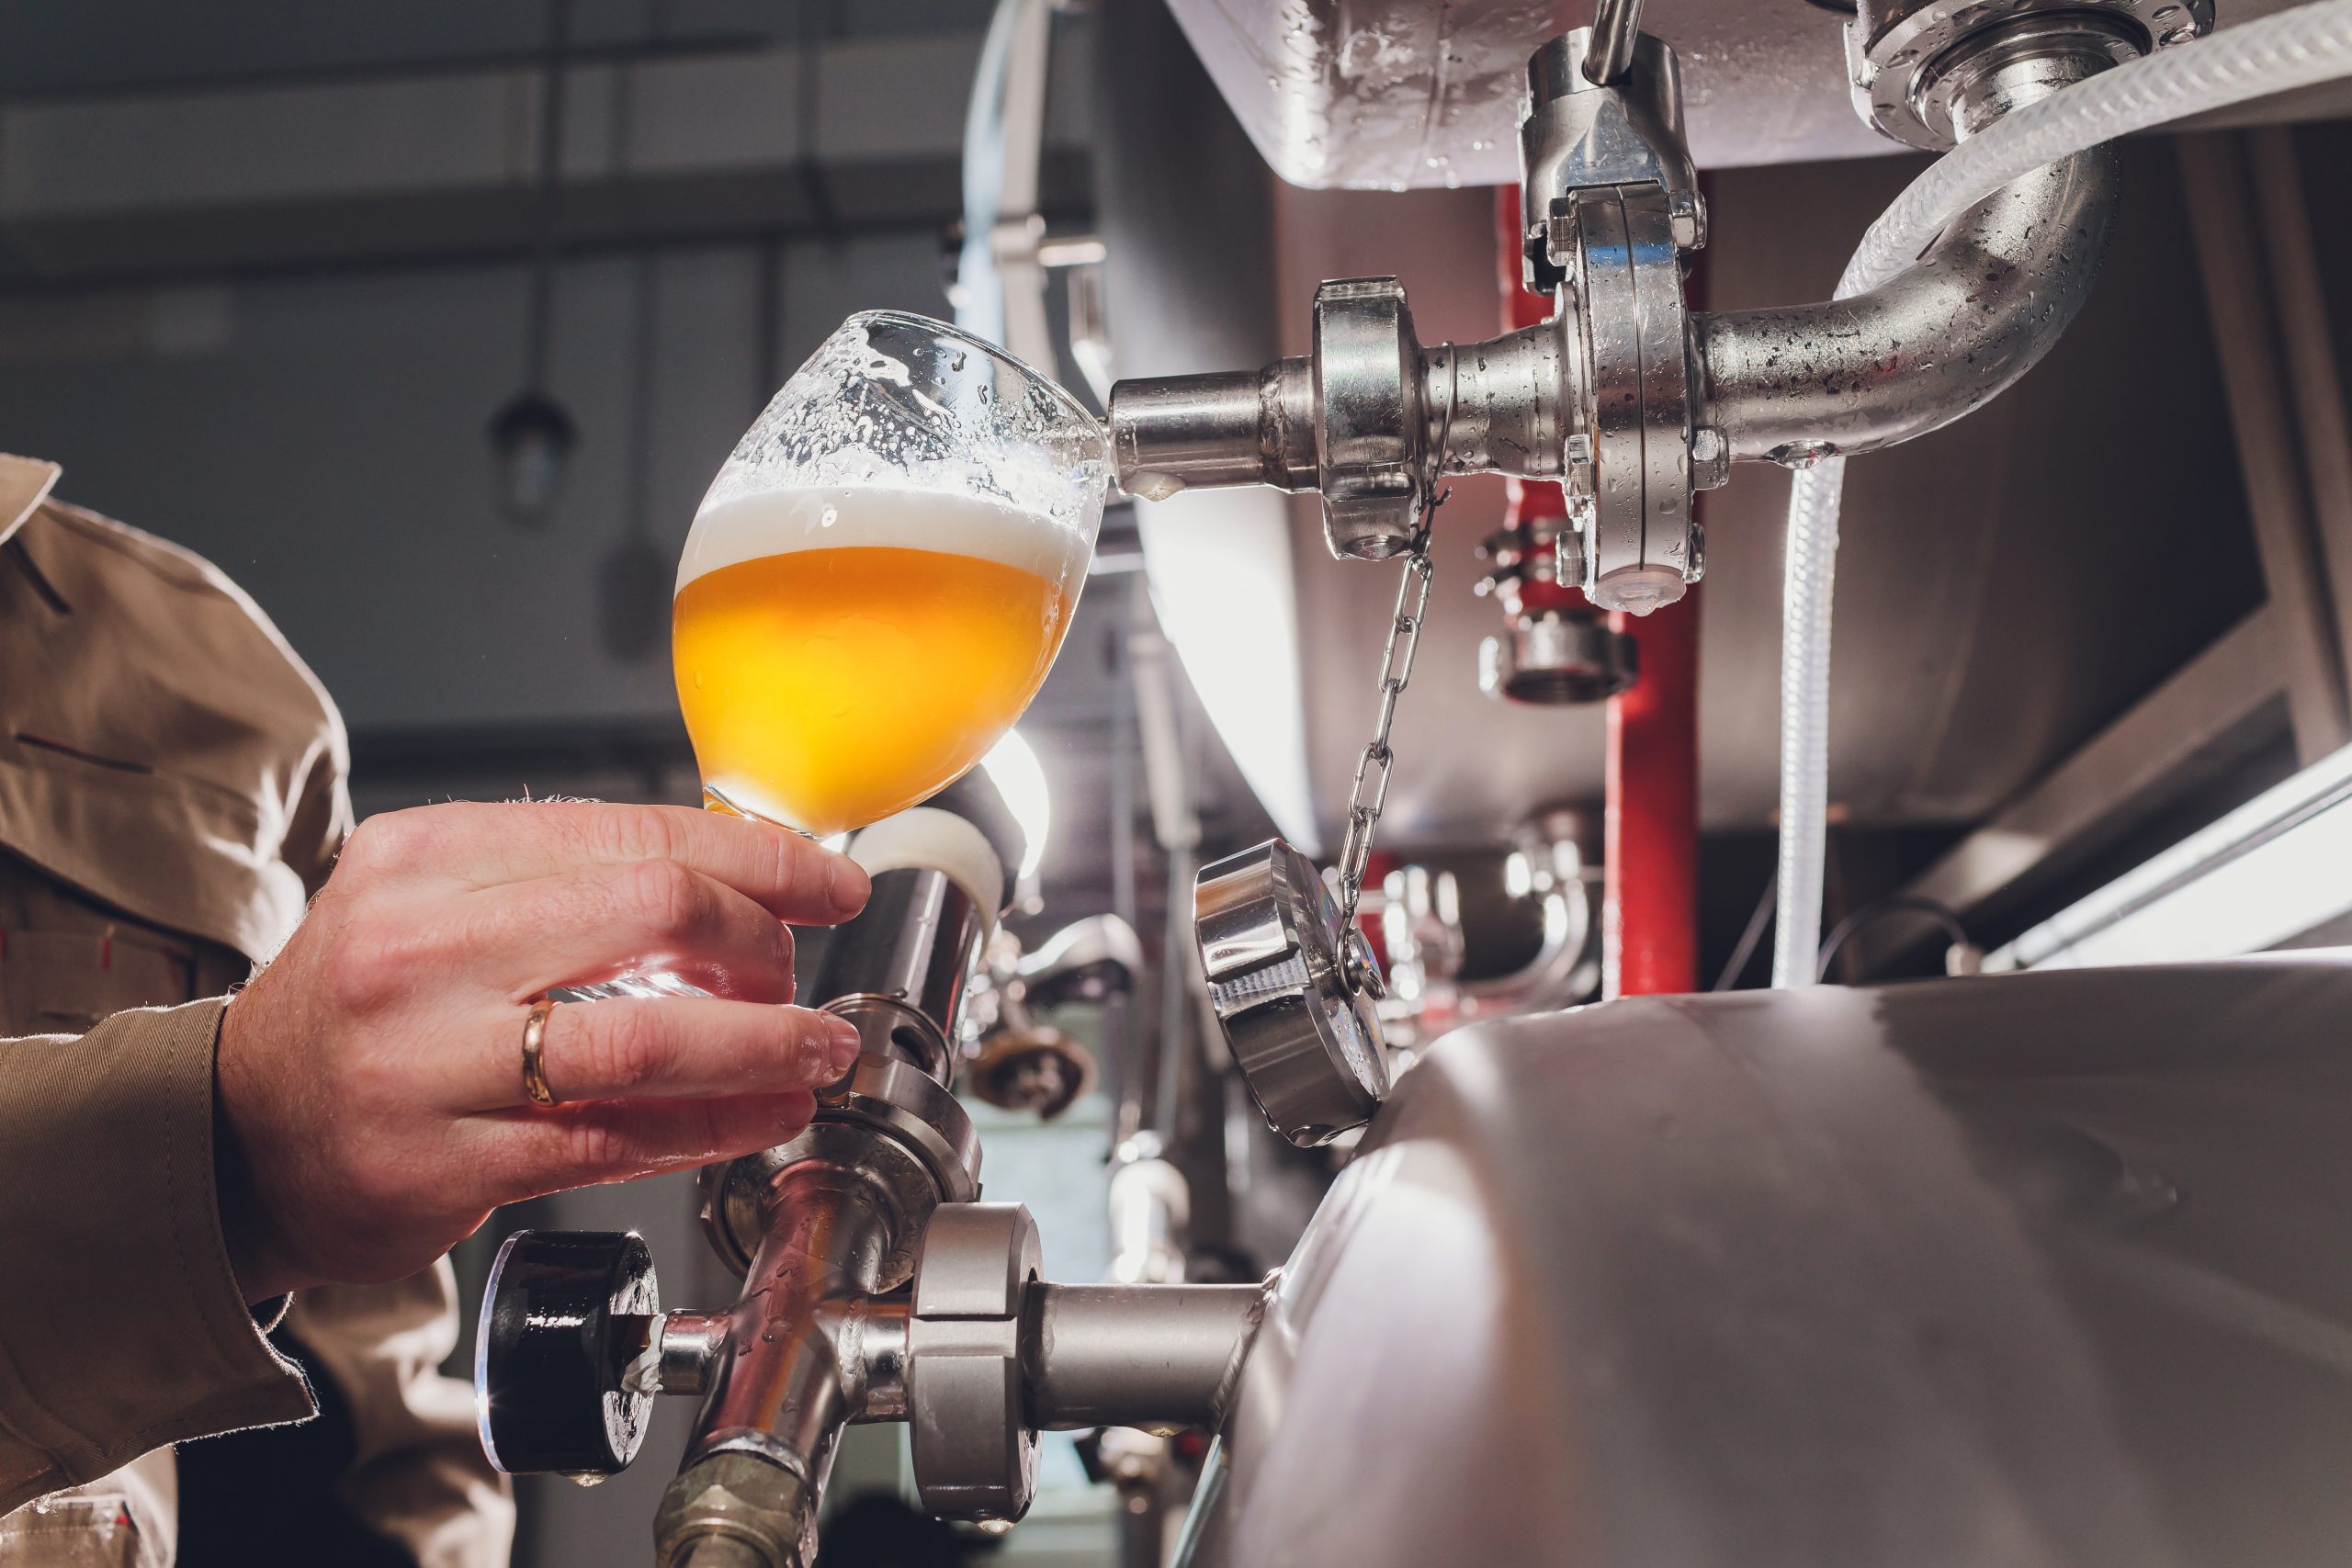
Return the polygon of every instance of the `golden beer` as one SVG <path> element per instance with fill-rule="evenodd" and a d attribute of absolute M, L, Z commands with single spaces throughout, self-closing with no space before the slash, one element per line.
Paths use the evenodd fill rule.
<path fill-rule="evenodd" d="M 865 824 L 919 802 L 973 766 L 1018 718 L 1051 668 L 1084 573 L 1089 540 L 1048 518 L 966 494 L 844 486 L 759 491 L 710 505 L 695 520 L 682 562 L 673 623 L 675 682 L 707 790 L 716 804 L 823 836 Z"/>

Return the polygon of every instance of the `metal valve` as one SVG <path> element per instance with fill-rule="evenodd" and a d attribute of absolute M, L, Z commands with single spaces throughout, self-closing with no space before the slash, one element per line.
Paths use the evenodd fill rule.
<path fill-rule="evenodd" d="M 1277 838 L 1203 869 L 1195 887 L 1197 935 L 1211 998 L 1249 1089 L 1272 1128 L 1298 1146 L 1317 1146 L 1369 1121 L 1388 1090 L 1388 1076 L 1373 1005 L 1379 994 L 1378 970 L 1361 931 L 1341 929 L 1338 908 L 1310 862 L 1291 845 Z"/>
<path fill-rule="evenodd" d="M 499 1253 L 485 1298 L 475 1368 L 481 1437 L 494 1465 L 509 1473 L 564 1472 L 584 1482 L 619 1472 L 639 1451 L 655 1393 L 707 1395 L 705 1447 L 692 1452 L 656 1518 L 657 1560 L 667 1568 L 717 1560 L 754 1568 L 806 1568 L 815 1553 L 814 1524 L 834 1443 L 848 1422 L 908 1421 L 917 1487 L 924 1506 L 946 1517 L 1010 1523 L 1023 1517 L 1035 1493 L 1040 1431 L 1127 1425 L 1159 1430 L 1217 1427 L 1267 1303 L 1267 1287 L 1247 1284 L 1055 1284 L 1041 1280 L 1039 1233 L 1020 1204 L 936 1204 L 923 1223 L 910 1289 L 828 1286 L 808 1266 L 831 1227 L 789 1224 L 779 1260 L 728 1314 L 660 1313 L 650 1250 L 635 1233 L 516 1233 Z"/>

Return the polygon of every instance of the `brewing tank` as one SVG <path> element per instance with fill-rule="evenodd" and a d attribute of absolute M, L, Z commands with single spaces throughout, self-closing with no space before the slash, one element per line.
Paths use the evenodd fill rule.
<path fill-rule="evenodd" d="M 1458 1563 L 1770 1568 L 2312 1565 L 2340 1562 L 2352 1531 L 2352 953 L 2311 953 L 2185 968 L 2064 972 L 1904 986 L 1646 999 L 1474 1026 L 1449 1036 L 1401 1081 L 1301 1242 L 1250 1358 L 1186 1538 L 1190 1564 L 1347 1563 L 1358 1568 Z"/>

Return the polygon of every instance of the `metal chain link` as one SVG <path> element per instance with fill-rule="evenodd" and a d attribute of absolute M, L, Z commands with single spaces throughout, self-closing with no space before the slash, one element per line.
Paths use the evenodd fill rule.
<path fill-rule="evenodd" d="M 1389 739 L 1398 699 L 1409 680 L 1427 603 L 1431 569 L 1429 554 L 1430 530 L 1426 517 L 1408 555 L 1384 655 L 1374 737 L 1359 755 L 1348 810 L 1348 823 L 1340 866 L 1341 914 L 1340 931 L 1342 941 L 1354 923 L 1376 827 L 1385 806 L 1393 755 Z"/>
<path fill-rule="evenodd" d="M 1438 438 L 1423 479 L 1420 525 L 1408 555 L 1383 658 L 1374 734 L 1360 755 L 1355 771 L 1340 865 L 1340 919 L 1337 934 L 1344 952 L 1354 925 L 1376 826 L 1384 810 L 1393 757 L 1390 736 L 1398 701 L 1409 680 L 1426 610 L 1432 570 L 1430 547 L 1434 515 L 1451 493 L 1435 491 L 1435 475 L 1443 463 L 1458 390 L 1458 356 L 1451 360 L 1453 376 Z"/>

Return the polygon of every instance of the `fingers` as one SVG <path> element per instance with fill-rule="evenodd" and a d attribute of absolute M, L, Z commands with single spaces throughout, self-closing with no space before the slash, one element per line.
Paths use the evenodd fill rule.
<path fill-rule="evenodd" d="M 687 807 L 577 802 L 449 803 L 369 818 L 346 845 L 342 863 L 367 874 L 436 877 L 479 887 L 561 874 L 589 865 L 670 860 L 736 889 L 782 919 L 806 924 L 833 924 L 862 908 L 869 888 L 865 874 L 853 862 L 786 828 Z"/>
<path fill-rule="evenodd" d="M 707 1100 L 612 1101 L 558 1106 L 552 1110 L 509 1112 L 482 1120 L 473 1130 L 481 1146 L 472 1163 L 481 1175 L 485 1204 L 495 1204 L 584 1185 L 624 1180 L 735 1157 L 788 1141 L 807 1126 L 814 1111 L 814 1098 L 805 1091 Z"/>
<path fill-rule="evenodd" d="M 471 897 L 459 940 L 485 964 L 497 967 L 481 978 L 519 1003 L 560 986 L 586 984 L 627 974 L 662 973 L 720 997 L 749 1002 L 783 1003 L 792 1000 L 794 943 L 789 929 L 765 908 L 732 887 L 669 859 L 593 864 L 565 874 L 497 886 Z"/>
<path fill-rule="evenodd" d="M 541 1067 L 547 1085 L 559 1100 L 686 1100 L 803 1091 L 831 1082 L 854 1060 L 859 1046 L 854 1028 L 835 1016 L 797 1008 L 701 998 L 662 997 L 560 1004 L 550 1010 L 542 1033 Z M 464 1109 L 482 1111 L 519 1107 L 527 1101 L 520 1073 L 524 1010 L 495 1014 L 464 1089 Z"/>

